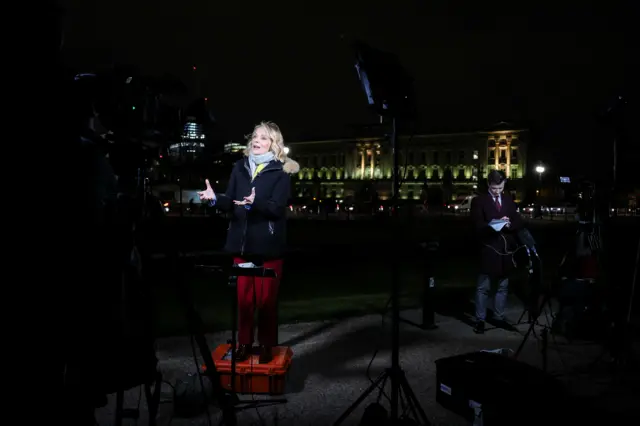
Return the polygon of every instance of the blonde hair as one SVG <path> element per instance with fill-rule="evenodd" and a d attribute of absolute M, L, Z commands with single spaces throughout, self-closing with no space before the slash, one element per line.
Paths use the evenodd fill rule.
<path fill-rule="evenodd" d="M 252 140 L 255 135 L 257 130 L 261 128 L 265 130 L 271 142 L 270 149 L 273 153 L 276 159 L 283 163 L 287 160 L 287 156 L 285 152 L 284 139 L 279 127 L 279 126 L 272 122 L 262 122 L 255 126 L 252 134 L 246 136 L 248 142 L 244 152 L 244 156 L 249 156 L 251 150 Z"/>

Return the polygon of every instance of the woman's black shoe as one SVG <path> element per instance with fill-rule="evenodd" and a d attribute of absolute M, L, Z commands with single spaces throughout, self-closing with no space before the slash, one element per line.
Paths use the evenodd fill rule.
<path fill-rule="evenodd" d="M 237 349 L 235 355 L 236 362 L 237 361 L 244 361 L 248 359 L 251 354 L 252 349 L 252 345 L 246 344 L 240 344 Z"/>
<path fill-rule="evenodd" d="M 259 359 L 259 363 L 261 364 L 265 364 L 269 363 L 272 359 L 272 348 L 271 346 L 261 345 L 260 348 Z"/>

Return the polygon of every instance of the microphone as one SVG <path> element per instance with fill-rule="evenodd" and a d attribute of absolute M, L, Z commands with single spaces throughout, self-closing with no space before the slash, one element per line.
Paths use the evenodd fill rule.
<path fill-rule="evenodd" d="M 525 227 L 517 232 L 517 237 L 521 244 L 524 245 L 528 253 L 531 251 L 539 260 L 539 256 L 536 249 L 535 245 L 535 241 L 533 237 L 529 231 Z"/>

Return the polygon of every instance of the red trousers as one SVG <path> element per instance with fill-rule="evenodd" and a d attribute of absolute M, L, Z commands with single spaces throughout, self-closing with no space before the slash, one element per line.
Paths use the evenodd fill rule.
<path fill-rule="evenodd" d="M 238 344 L 253 344 L 254 336 L 254 312 L 258 309 L 258 340 L 261 345 L 272 346 L 277 346 L 277 294 L 282 273 L 283 259 L 264 261 L 264 268 L 274 269 L 276 278 L 248 277 L 238 277 L 237 284 L 238 308 Z M 244 259 L 236 257 L 234 263 L 246 263 Z"/>

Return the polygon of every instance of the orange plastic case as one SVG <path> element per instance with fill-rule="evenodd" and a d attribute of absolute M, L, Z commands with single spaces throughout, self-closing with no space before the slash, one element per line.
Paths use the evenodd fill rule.
<path fill-rule="evenodd" d="M 243 394 L 264 394 L 279 395 L 284 393 L 286 374 L 291 364 L 293 353 L 289 347 L 279 346 L 273 348 L 272 359 L 268 364 L 258 364 L 258 355 L 252 355 L 245 361 L 235 363 L 235 392 Z M 231 389 L 231 344 L 221 344 L 212 353 L 213 361 L 220 376 L 221 384 L 225 389 Z M 203 366 L 203 372 L 207 368 Z"/>

